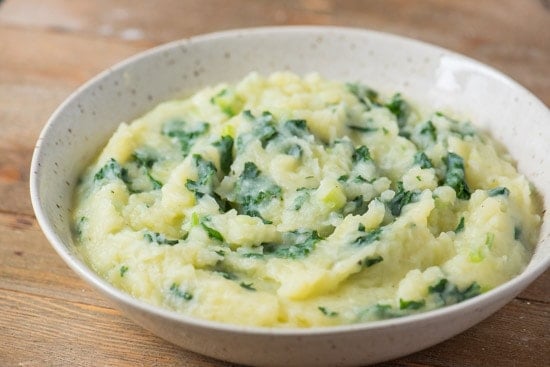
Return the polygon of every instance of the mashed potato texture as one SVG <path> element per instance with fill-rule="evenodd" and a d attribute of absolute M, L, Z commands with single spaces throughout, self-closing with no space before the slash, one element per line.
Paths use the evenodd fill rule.
<path fill-rule="evenodd" d="M 223 84 L 203 89 L 186 99 L 165 102 L 129 124 L 122 123 L 93 164 L 84 172 L 75 194 L 74 229 L 78 249 L 91 267 L 112 284 L 139 299 L 194 317 L 228 323 L 269 327 L 304 327 L 337 325 L 397 317 L 434 309 L 466 300 L 499 285 L 523 271 L 538 235 L 539 219 L 528 180 L 516 171 L 507 154 L 488 137 L 441 112 L 421 116 L 400 94 L 385 98 L 363 84 L 329 81 L 314 73 L 302 77 L 283 71 L 265 77 L 253 72 L 235 85 Z"/>

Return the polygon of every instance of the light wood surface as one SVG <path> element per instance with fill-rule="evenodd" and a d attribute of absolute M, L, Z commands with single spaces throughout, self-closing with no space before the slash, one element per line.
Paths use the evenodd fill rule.
<path fill-rule="evenodd" d="M 466 54 L 501 70 L 528 88 L 544 102 L 550 106 L 550 2 L 546 0 L 478 0 L 456 1 L 433 0 L 415 1 L 404 0 L 374 1 L 300 0 L 296 1 L 244 0 L 223 1 L 177 0 L 148 1 L 122 0 L 71 1 L 67 0 L 0 0 L 0 366 L 228 366 L 229 364 L 190 353 L 162 340 L 129 321 L 75 275 L 52 249 L 36 224 L 28 193 L 29 165 L 34 144 L 49 115 L 80 84 L 111 65 L 133 54 L 164 42 L 212 31 L 265 25 L 318 24 L 340 25 L 374 29 L 416 38 Z M 550 273 L 548 270 L 522 294 L 490 318 L 456 337 L 434 347 L 383 365 L 388 366 L 550 366 Z"/>

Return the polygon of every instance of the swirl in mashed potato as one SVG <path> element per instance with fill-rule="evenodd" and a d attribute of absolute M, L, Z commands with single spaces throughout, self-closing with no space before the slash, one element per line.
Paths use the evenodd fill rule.
<path fill-rule="evenodd" d="M 254 72 L 235 85 L 224 84 L 202 90 L 186 99 L 166 102 L 129 124 L 122 123 L 94 163 L 83 174 L 75 196 L 74 229 L 79 251 L 94 270 L 117 287 L 139 299 L 194 317 L 228 323 L 272 327 L 303 327 L 337 325 L 396 317 L 438 308 L 476 296 L 514 277 L 526 266 L 538 234 L 539 220 L 528 181 L 516 171 L 509 157 L 486 136 L 440 112 L 421 117 L 399 94 L 386 99 L 362 84 L 344 84 L 312 74 L 302 77 L 282 71 L 263 78 Z"/>

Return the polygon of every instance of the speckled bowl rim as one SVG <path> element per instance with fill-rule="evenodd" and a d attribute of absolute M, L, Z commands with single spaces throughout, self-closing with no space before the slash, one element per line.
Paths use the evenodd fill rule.
<path fill-rule="evenodd" d="M 301 328 L 244 326 L 195 318 L 146 303 L 118 289 L 102 278 L 79 259 L 67 251 L 67 247 L 52 228 L 42 205 L 38 192 L 38 183 L 40 176 L 40 157 L 43 140 L 59 116 L 63 114 L 66 106 L 74 102 L 82 92 L 100 81 L 112 72 L 120 70 L 137 61 L 172 48 L 224 37 L 245 37 L 249 34 L 267 34 L 275 32 L 326 31 L 355 32 L 375 35 L 433 49 L 460 59 L 474 65 L 476 69 L 490 74 L 520 91 L 544 106 L 540 100 L 525 88 L 509 77 L 493 68 L 466 56 L 432 44 L 383 32 L 360 28 L 324 26 L 277 26 L 237 29 L 210 33 L 174 41 L 143 51 L 120 62 L 98 74 L 74 91 L 55 111 L 48 120 L 39 137 L 33 153 L 30 175 L 30 192 L 32 204 L 37 220 L 48 240 L 69 267 L 88 283 L 110 297 L 123 304 L 128 304 L 145 312 L 179 323 L 183 323 L 210 330 L 249 334 L 253 335 L 288 336 L 336 335 L 356 331 L 382 329 L 414 324 L 429 319 L 433 320 L 445 318 L 452 314 L 459 314 L 479 303 L 482 304 L 491 299 L 498 299 L 504 294 L 518 294 L 550 266 L 550 255 L 535 266 L 528 267 L 517 276 L 501 285 L 485 293 L 457 304 L 413 315 L 384 320 L 334 326 Z M 539 239 L 539 243 L 549 239 Z"/>

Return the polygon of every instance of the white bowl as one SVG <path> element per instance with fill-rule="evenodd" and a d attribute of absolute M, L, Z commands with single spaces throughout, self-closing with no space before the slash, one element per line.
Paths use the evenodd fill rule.
<path fill-rule="evenodd" d="M 470 118 L 474 125 L 489 132 L 506 147 L 517 162 L 518 169 L 526 175 L 540 193 L 543 207 L 550 209 L 550 113 L 547 107 L 521 86 L 492 68 L 446 50 L 409 39 L 364 30 L 326 27 L 286 27 L 238 30 L 202 36 L 171 43 L 137 55 L 100 74 L 75 92 L 53 114 L 43 131 L 34 152 L 30 179 L 32 201 L 37 218 L 49 241 L 70 267 L 138 324 L 158 335 L 189 350 L 224 360 L 251 365 L 322 366 L 367 364 L 399 357 L 433 345 L 457 334 L 486 318 L 511 300 L 550 265 L 550 210 L 544 213 L 540 239 L 532 259 L 524 272 L 512 280 L 484 294 L 459 304 L 418 315 L 357 325 L 306 329 L 275 329 L 233 326 L 195 319 L 146 304 L 115 288 L 97 275 L 84 263 L 76 251 L 71 233 L 70 214 L 72 192 L 80 172 L 96 155 L 121 121 L 131 121 L 163 100 L 188 94 L 205 86 L 224 81 L 237 81 L 251 71 L 266 73 L 286 69 L 299 73 L 317 71 L 327 78 L 345 81 L 361 81 L 385 93 L 400 92 L 420 105 L 433 110 L 450 110 Z"/>

